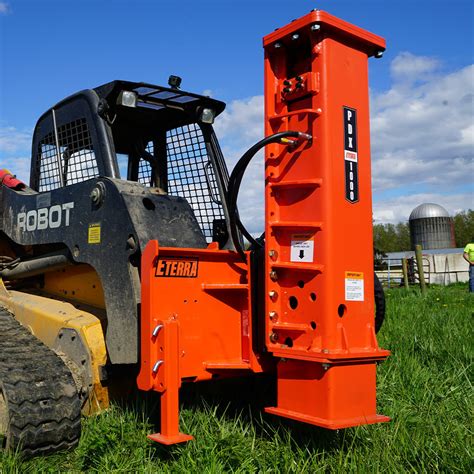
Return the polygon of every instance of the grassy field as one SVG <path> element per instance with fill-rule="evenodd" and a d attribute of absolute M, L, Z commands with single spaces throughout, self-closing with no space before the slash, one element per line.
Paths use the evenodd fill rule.
<path fill-rule="evenodd" d="M 80 471 L 153 472 L 323 472 L 473 472 L 473 416 L 472 365 L 474 348 L 473 325 L 474 296 L 468 295 L 466 285 L 454 285 L 447 288 L 431 287 L 426 297 L 420 297 L 418 290 L 391 289 L 387 291 L 388 308 L 386 321 L 379 335 L 379 343 L 392 351 L 392 356 L 378 369 L 378 392 L 379 412 L 394 418 L 391 423 L 361 427 L 333 432 L 281 421 L 261 413 L 258 401 L 249 404 L 247 396 L 255 385 L 249 384 L 241 391 L 229 386 L 234 397 L 219 400 L 208 390 L 193 391 L 185 395 L 181 421 L 183 431 L 195 435 L 195 441 L 166 450 L 146 440 L 145 435 L 153 430 L 151 413 L 156 406 L 157 398 L 136 399 L 124 407 L 116 405 L 106 413 L 83 421 L 83 435 L 79 447 L 73 452 L 25 461 L 17 455 L 0 454 L 0 472 L 76 472 Z"/>

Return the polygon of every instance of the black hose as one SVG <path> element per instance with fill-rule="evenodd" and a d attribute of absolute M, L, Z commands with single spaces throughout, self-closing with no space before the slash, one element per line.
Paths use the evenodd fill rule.
<path fill-rule="evenodd" d="M 238 231 L 240 229 L 246 238 L 254 245 L 261 246 L 261 244 L 251 236 L 240 220 L 238 215 L 237 202 L 238 194 L 245 170 L 252 159 L 258 151 L 269 144 L 281 141 L 284 138 L 292 137 L 295 138 L 303 138 L 310 141 L 311 136 L 307 134 L 295 131 L 284 131 L 268 136 L 258 142 L 245 152 L 243 156 L 239 159 L 232 172 L 229 180 L 228 189 L 228 204 L 230 223 L 231 236 L 235 249 L 245 262 L 245 254 L 243 249 Z"/>

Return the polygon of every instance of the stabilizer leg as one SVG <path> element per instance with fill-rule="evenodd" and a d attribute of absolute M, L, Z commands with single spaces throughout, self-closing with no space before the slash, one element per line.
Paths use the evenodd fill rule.
<path fill-rule="evenodd" d="M 164 390 L 161 395 L 161 429 L 160 433 L 152 434 L 148 436 L 149 439 L 165 445 L 170 445 L 185 442 L 194 439 L 191 435 L 184 434 L 179 431 L 179 390 L 181 381 L 179 375 L 179 345 L 178 341 L 179 323 L 172 316 L 171 319 L 162 323 L 162 328 L 156 337 L 158 346 L 163 349 L 163 359 L 157 361 L 152 370 L 157 374 L 158 388 Z"/>

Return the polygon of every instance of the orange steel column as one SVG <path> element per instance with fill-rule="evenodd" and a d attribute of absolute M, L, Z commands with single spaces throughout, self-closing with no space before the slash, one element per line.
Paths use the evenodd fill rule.
<path fill-rule="evenodd" d="M 321 11 L 311 13 L 264 37 L 265 59 L 265 105 L 266 135 L 294 129 L 312 135 L 313 140 L 293 148 L 276 144 L 266 148 L 266 292 L 265 296 L 266 346 L 278 358 L 277 406 L 265 409 L 271 413 L 332 429 L 389 420 L 376 413 L 376 362 L 387 357 L 389 352 L 378 348 L 374 328 L 374 307 L 368 79 L 367 68 L 368 56 L 379 55 L 386 47 L 383 39 Z"/>

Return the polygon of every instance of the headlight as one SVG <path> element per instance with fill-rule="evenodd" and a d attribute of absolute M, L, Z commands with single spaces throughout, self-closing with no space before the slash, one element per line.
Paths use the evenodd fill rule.
<path fill-rule="evenodd" d="M 207 124 L 214 124 L 215 112 L 213 109 L 207 108 L 203 108 L 200 117 L 200 121 Z"/>
<path fill-rule="evenodd" d="M 121 91 L 117 99 L 117 104 L 120 105 L 128 107 L 136 107 L 137 103 L 137 95 L 135 92 L 129 91 Z"/>

